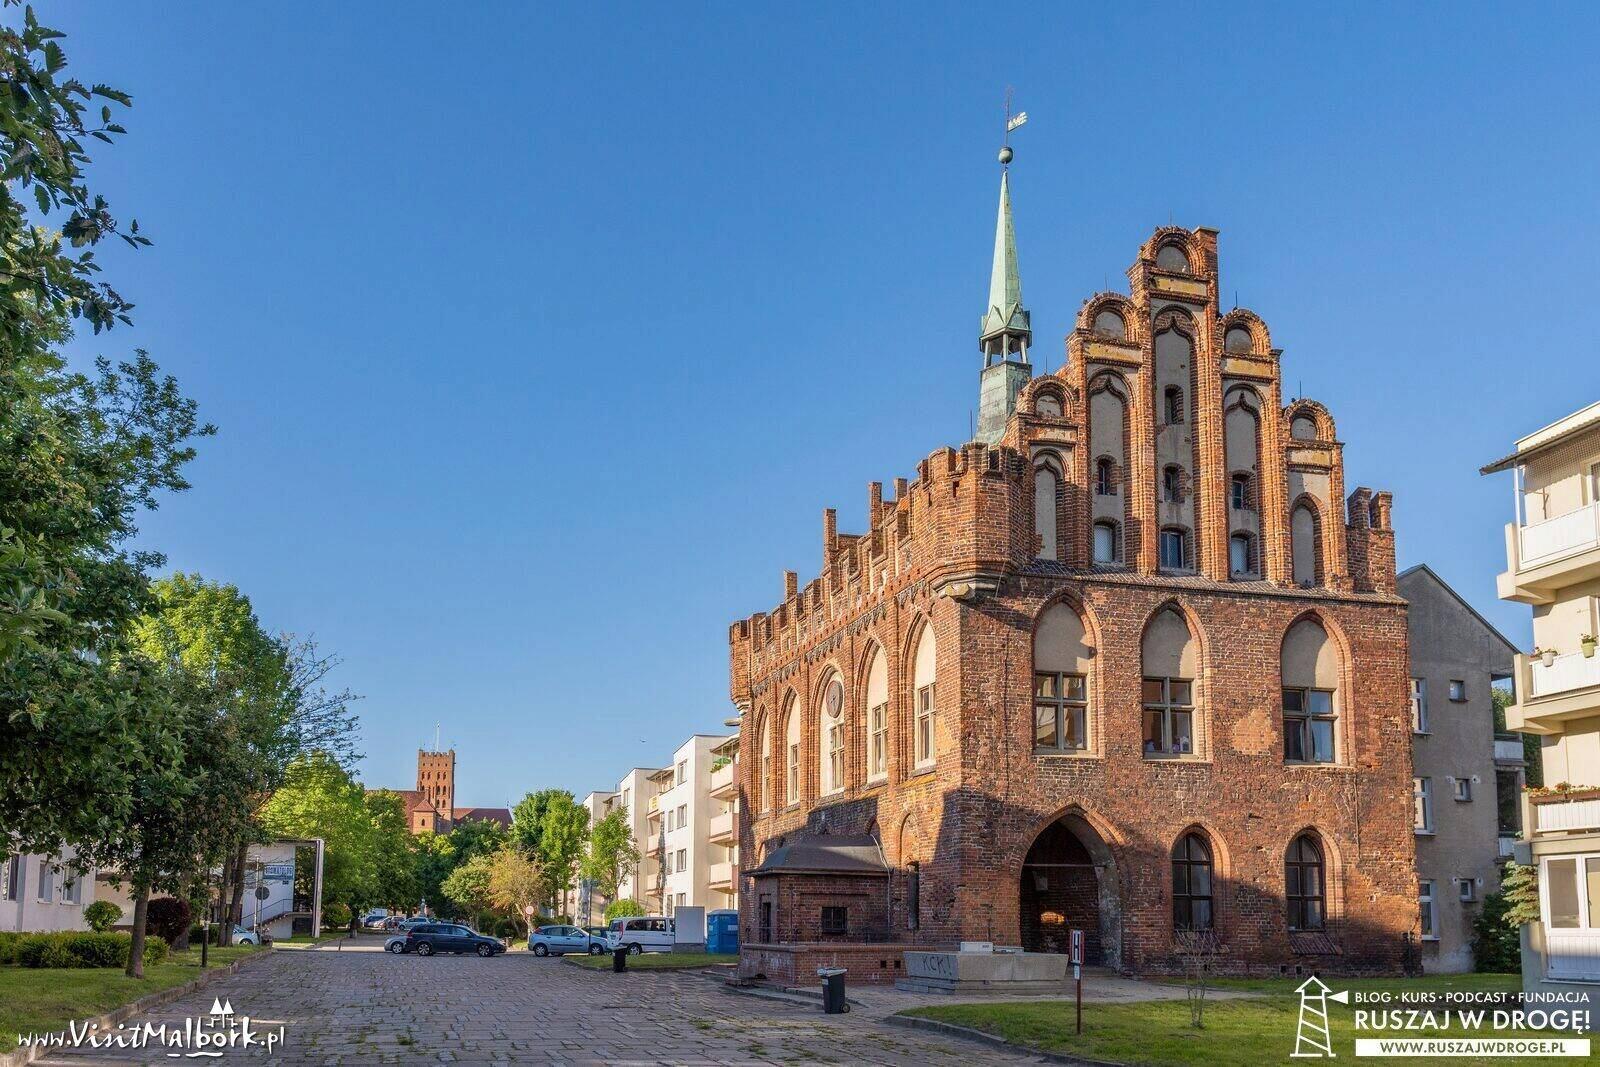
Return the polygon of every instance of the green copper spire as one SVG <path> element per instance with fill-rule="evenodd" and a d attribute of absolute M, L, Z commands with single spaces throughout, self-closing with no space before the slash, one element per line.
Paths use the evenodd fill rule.
<path fill-rule="evenodd" d="M 980 323 L 980 343 L 987 366 L 1018 353 L 1021 362 L 1027 362 L 1026 350 L 1031 341 L 1030 314 L 1022 307 L 1020 277 L 1017 259 L 1007 167 L 1002 172 L 998 213 L 987 310 Z M 1008 162 L 1012 152 L 1008 148 L 1002 151 L 1002 160 Z"/>

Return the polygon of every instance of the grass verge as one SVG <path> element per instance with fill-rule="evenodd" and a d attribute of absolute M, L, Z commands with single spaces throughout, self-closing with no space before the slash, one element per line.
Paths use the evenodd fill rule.
<path fill-rule="evenodd" d="M 1204 1029 L 1193 1029 L 1186 1000 L 1084 1004 L 1084 1034 L 1074 1034 L 1074 1005 L 1069 1001 L 957 1004 L 910 1009 L 902 1014 L 957 1024 L 1000 1036 L 1008 1041 L 1041 1050 L 1127 1064 L 1197 1064 L 1286 1062 L 1294 1047 L 1299 1003 L 1293 980 L 1218 980 L 1215 987 L 1252 993 L 1249 998 L 1206 1001 Z M 1441 992 L 1455 990 L 1514 993 L 1521 985 L 1516 975 L 1451 975 L 1412 980 L 1386 979 L 1333 980 L 1334 988 L 1362 992 Z M 1329 1020 L 1333 1051 L 1342 1058 L 1353 1054 L 1354 1012 L 1349 1005 L 1329 1004 Z M 1423 1031 L 1362 1031 L 1368 1037 L 1514 1036 L 1485 1030 L 1466 1031 L 1455 1025 Z M 1500 1062 L 1492 1059 L 1451 1059 L 1452 1064 Z"/>
<path fill-rule="evenodd" d="M 735 965 L 739 959 L 736 954 L 687 953 L 668 952 L 631 955 L 627 958 L 628 970 L 661 970 L 694 969 L 723 965 Z M 613 958 L 607 954 L 598 956 L 569 956 L 565 958 L 579 966 L 594 970 L 610 970 Z"/>
<path fill-rule="evenodd" d="M 25 968 L 12 965 L 0 966 L 0 1054 L 16 1048 L 18 1033 L 45 1033 L 64 1029 L 70 1020 L 83 1021 L 155 992 L 183 984 L 199 976 L 199 948 L 190 951 L 170 953 L 164 963 L 147 966 L 144 979 L 127 978 L 120 968 L 69 969 Z M 209 949 L 208 960 L 213 968 L 260 950 L 242 946 Z"/>

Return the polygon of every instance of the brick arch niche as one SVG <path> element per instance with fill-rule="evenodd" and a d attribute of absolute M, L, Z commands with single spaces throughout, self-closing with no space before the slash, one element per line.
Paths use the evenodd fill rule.
<path fill-rule="evenodd" d="M 1029 952 L 1069 952 L 1071 929 L 1085 930 L 1085 963 L 1120 967 L 1121 908 L 1116 860 L 1105 840 L 1082 815 L 1071 811 L 1045 826 L 1038 834 L 1023 860 L 1019 888 L 1019 921 L 1022 947 Z"/>

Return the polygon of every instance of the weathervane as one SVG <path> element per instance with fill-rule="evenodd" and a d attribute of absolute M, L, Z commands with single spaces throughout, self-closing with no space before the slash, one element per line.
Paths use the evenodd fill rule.
<path fill-rule="evenodd" d="M 1003 146 L 999 154 L 999 162 L 1004 166 L 1008 166 L 1013 157 L 1013 152 L 1009 144 L 1010 133 L 1024 125 L 1028 119 L 1026 111 L 1012 114 L 1012 104 L 1013 90 L 1009 86 L 1006 92 L 1006 102 L 1005 106 L 1006 116 L 1003 142 Z"/>

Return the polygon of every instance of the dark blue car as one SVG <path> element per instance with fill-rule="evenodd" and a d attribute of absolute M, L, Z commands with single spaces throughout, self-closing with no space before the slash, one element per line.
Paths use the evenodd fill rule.
<path fill-rule="evenodd" d="M 497 939 L 479 935 L 463 925 L 447 923 L 426 923 L 415 926 L 407 932 L 402 952 L 411 952 L 423 956 L 430 956 L 436 953 L 474 953 L 483 957 L 490 957 L 506 951 L 504 945 Z"/>

